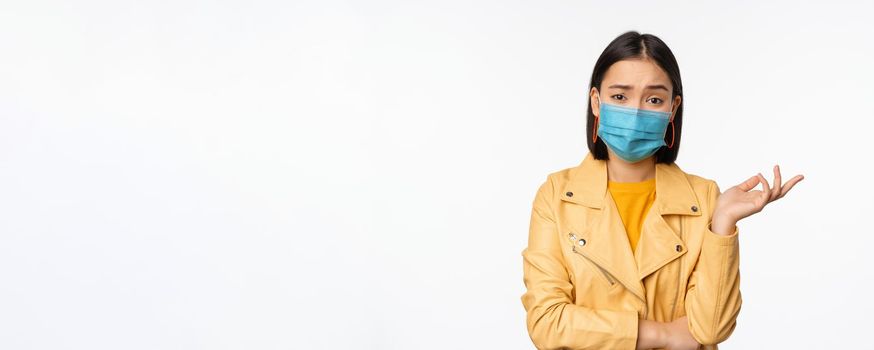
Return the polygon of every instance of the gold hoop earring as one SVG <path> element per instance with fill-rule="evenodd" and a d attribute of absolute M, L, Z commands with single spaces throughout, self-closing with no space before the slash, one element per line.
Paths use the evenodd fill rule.
<path fill-rule="evenodd" d="M 670 126 L 671 124 L 672 135 L 671 142 L 668 148 L 672 148 L 672 147 L 674 143 L 675 135 L 674 124 L 672 120 L 671 119 Z"/>

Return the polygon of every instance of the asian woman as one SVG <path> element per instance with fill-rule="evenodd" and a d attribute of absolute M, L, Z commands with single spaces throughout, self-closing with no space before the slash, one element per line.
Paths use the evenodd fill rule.
<path fill-rule="evenodd" d="M 538 349 L 713 349 L 733 333 L 742 302 L 740 287 L 738 221 L 760 212 L 766 205 L 784 197 L 804 176 L 798 175 L 783 183 L 778 165 L 773 166 L 773 187 L 760 172 L 722 192 L 714 180 L 685 172 L 676 163 L 680 147 L 683 116 L 683 90 L 678 63 L 668 46 L 656 36 L 630 31 L 614 39 L 597 59 L 589 86 L 586 135 L 589 152 L 579 165 L 550 173 L 537 191 L 533 202 L 527 247 L 522 251 L 525 292 L 520 298 L 526 311 L 529 336 Z"/>

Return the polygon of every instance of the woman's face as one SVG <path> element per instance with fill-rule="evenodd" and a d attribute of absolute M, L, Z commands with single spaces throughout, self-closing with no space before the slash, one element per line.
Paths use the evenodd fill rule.
<path fill-rule="evenodd" d="M 656 64 L 649 60 L 633 59 L 619 61 L 610 66 L 606 72 L 601 84 L 600 101 L 605 103 L 648 110 L 671 112 L 672 121 L 682 98 L 678 95 L 671 102 L 672 90 L 672 84 L 667 74 Z M 594 116 L 600 116 L 600 106 L 598 100 L 598 89 L 593 86 L 590 95 Z"/>

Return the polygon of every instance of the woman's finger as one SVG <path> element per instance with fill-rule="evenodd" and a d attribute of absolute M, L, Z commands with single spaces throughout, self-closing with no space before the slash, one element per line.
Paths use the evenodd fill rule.
<path fill-rule="evenodd" d="M 796 175 L 796 176 L 789 180 L 786 184 L 782 189 L 780 196 L 781 199 L 785 194 L 789 192 L 789 191 L 793 186 L 804 178 L 803 175 Z"/>
<path fill-rule="evenodd" d="M 769 202 L 770 194 L 770 186 L 765 177 L 760 173 L 758 173 L 758 178 L 759 176 L 761 183 L 762 181 L 763 189 L 762 198 L 763 202 L 760 206 L 760 208 L 765 207 L 763 206 Z"/>
<path fill-rule="evenodd" d="M 740 184 L 736 186 L 738 188 L 745 192 L 747 192 L 754 188 L 759 182 L 758 177 L 758 176 L 754 175 Z"/>
<path fill-rule="evenodd" d="M 773 169 L 775 176 L 775 183 L 770 196 L 769 201 L 775 200 L 779 198 L 781 194 L 782 182 L 780 170 L 779 165 L 775 165 Z"/>

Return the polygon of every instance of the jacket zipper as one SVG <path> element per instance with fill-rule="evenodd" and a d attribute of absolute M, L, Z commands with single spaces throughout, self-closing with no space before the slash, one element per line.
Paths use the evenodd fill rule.
<path fill-rule="evenodd" d="M 682 293 L 685 287 L 681 285 L 681 276 L 683 265 L 683 260 L 681 256 L 677 273 L 677 283 L 678 289 L 674 299 L 672 313 L 670 320 L 674 320 L 675 315 L 678 308 L 677 301 L 678 303 L 680 293 Z M 681 241 L 685 230 L 684 222 L 686 221 L 681 219 L 680 222 L 680 235 Z"/>
<path fill-rule="evenodd" d="M 578 251 L 577 250 L 575 244 L 572 248 L 574 253 L 578 254 L 589 261 L 599 269 L 604 277 L 607 279 L 611 286 L 615 285 L 616 281 L 610 274 L 599 265 Z M 648 306 L 644 298 L 644 315 L 643 319 L 647 319 L 648 313 Z"/>
<path fill-rule="evenodd" d="M 681 259 L 677 274 L 677 282 L 678 290 L 674 297 L 672 313 L 671 318 L 670 320 L 674 320 L 678 307 L 677 303 L 679 298 L 679 293 L 681 293 L 684 288 L 684 287 L 680 285 L 681 280 L 682 262 L 682 257 Z"/>
<path fill-rule="evenodd" d="M 616 281 L 609 273 L 596 263 L 578 251 L 577 252 L 576 246 L 572 246 L 573 251 L 588 260 L 601 272 L 603 276 L 607 279 L 611 286 L 615 285 Z"/>
<path fill-rule="evenodd" d="M 645 310 L 643 319 L 646 320 L 648 315 L 648 306 L 646 301 L 644 301 L 644 306 Z"/>

